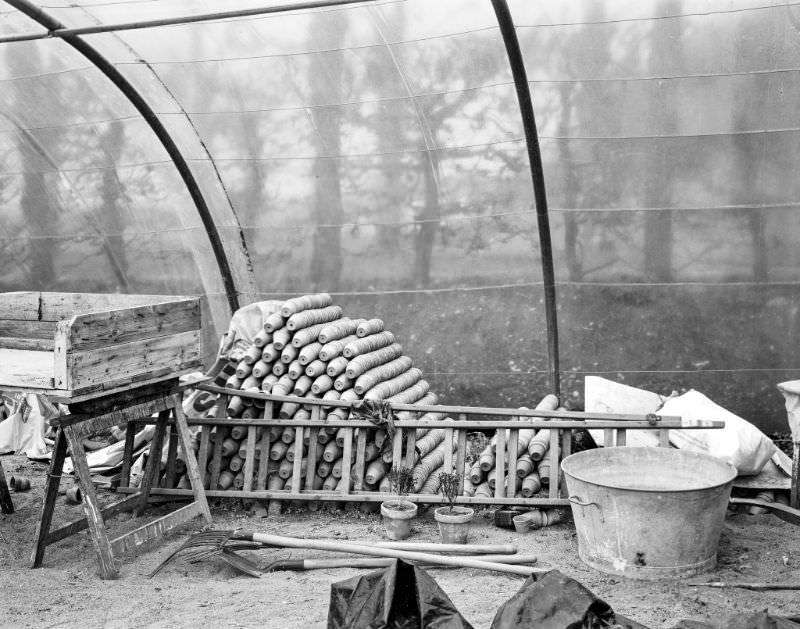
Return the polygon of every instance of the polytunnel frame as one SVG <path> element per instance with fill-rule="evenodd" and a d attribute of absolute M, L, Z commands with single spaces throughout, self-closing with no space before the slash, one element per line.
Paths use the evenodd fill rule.
<path fill-rule="evenodd" d="M 25 34 L 0 38 L 0 44 L 57 37 L 62 39 L 85 57 L 116 85 L 142 116 L 158 138 L 176 167 L 194 203 L 208 236 L 222 279 L 231 313 L 240 307 L 237 283 L 219 231 L 199 186 L 179 147 L 153 110 L 135 87 L 95 47 L 79 37 L 82 35 L 174 25 L 350 4 L 368 3 L 376 0 L 318 0 L 261 8 L 253 8 L 137 22 L 69 28 L 28 0 L 4 0 L 10 5 L 46 28 L 46 33 Z M 529 82 L 514 22 L 506 0 L 491 0 L 512 73 L 524 131 L 536 211 L 542 270 L 548 347 L 548 369 L 551 392 L 560 397 L 560 375 L 555 280 L 551 235 L 543 165 Z M 246 241 L 240 231 L 240 253 L 251 271 Z"/>

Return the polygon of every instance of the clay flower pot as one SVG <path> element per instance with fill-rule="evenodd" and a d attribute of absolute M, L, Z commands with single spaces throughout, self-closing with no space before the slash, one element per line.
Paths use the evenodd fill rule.
<path fill-rule="evenodd" d="M 391 540 L 401 540 L 407 538 L 410 534 L 412 521 L 416 517 L 418 509 L 416 504 L 406 500 L 399 499 L 395 500 L 391 500 L 381 503 L 381 512 L 387 537 Z"/>
<path fill-rule="evenodd" d="M 466 544 L 468 537 L 469 527 L 474 515 L 474 510 L 468 507 L 456 506 L 452 508 L 445 506 L 436 509 L 434 513 L 435 518 L 438 523 L 442 543 L 448 544 Z"/>

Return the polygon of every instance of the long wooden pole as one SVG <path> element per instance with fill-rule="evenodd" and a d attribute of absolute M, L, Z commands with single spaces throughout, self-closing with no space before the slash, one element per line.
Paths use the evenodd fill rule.
<path fill-rule="evenodd" d="M 449 556 L 442 556 L 429 553 L 407 551 L 356 544 L 318 540 L 294 538 L 262 533 L 242 532 L 236 532 L 232 539 L 241 539 L 259 542 L 273 546 L 282 547 L 326 551 L 341 552 L 382 557 L 388 557 L 437 565 L 445 565 L 481 569 L 526 576 L 548 572 L 544 569 L 539 569 L 521 565 L 510 565 L 485 561 L 467 557 Z"/>

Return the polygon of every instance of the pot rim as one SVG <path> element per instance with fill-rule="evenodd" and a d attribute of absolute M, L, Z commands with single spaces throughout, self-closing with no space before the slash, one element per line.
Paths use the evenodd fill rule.
<path fill-rule="evenodd" d="M 381 505 L 381 512 L 382 516 L 399 520 L 412 519 L 417 516 L 418 508 L 417 503 L 402 499 L 395 499 L 382 502 Z M 394 506 L 399 504 L 410 505 L 414 508 L 402 509 L 398 509 Z"/>
<path fill-rule="evenodd" d="M 434 514 L 435 520 L 439 522 L 450 523 L 454 524 L 461 523 L 468 523 L 473 519 L 474 513 L 474 509 L 459 505 L 455 505 L 451 513 L 449 506 L 443 506 L 435 509 Z"/>

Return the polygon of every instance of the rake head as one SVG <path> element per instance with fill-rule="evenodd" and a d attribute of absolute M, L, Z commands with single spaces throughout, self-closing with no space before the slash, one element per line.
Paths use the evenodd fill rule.
<path fill-rule="evenodd" d="M 180 553 L 188 550 L 187 555 L 190 561 L 198 561 L 203 558 L 208 558 L 214 556 L 221 555 L 226 544 L 230 539 L 234 532 L 230 530 L 207 530 L 190 536 L 185 542 L 148 575 L 150 579 L 157 574 Z"/>

